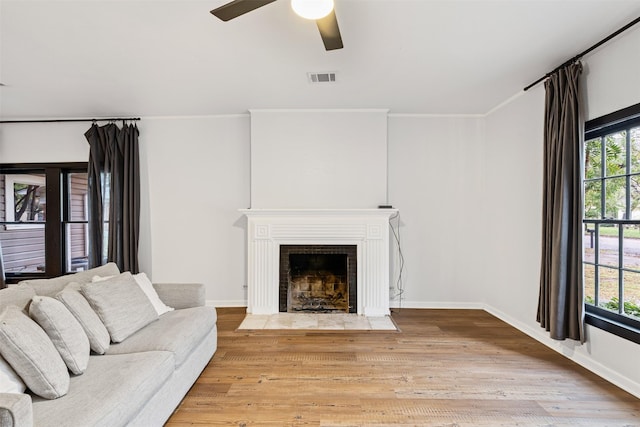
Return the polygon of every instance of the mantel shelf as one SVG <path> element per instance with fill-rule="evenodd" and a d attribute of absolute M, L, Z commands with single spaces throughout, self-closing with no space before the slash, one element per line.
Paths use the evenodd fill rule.
<path fill-rule="evenodd" d="M 240 212 L 247 216 L 262 216 L 266 217 L 273 216 L 282 216 L 286 217 L 299 216 L 323 216 L 338 217 L 340 216 L 349 217 L 368 216 L 373 217 L 377 216 L 382 217 L 391 217 L 398 213 L 398 209 L 390 208 L 350 209 L 295 209 L 291 208 L 277 209 L 265 209 L 259 208 L 257 209 L 251 208 L 249 209 L 239 209 Z"/>

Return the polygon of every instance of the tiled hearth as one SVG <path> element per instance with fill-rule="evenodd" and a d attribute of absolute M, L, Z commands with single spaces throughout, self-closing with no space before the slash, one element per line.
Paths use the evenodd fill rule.
<path fill-rule="evenodd" d="M 369 330 L 396 331 L 397 328 L 390 316 L 372 317 L 360 316 L 356 314 L 338 313 L 325 313 L 321 314 L 307 313 L 279 313 L 271 315 L 254 315 L 248 314 L 241 324 L 238 329 L 243 330 L 301 329 L 306 330 Z"/>
<path fill-rule="evenodd" d="M 389 226 L 389 218 L 398 212 L 393 209 L 246 209 L 240 211 L 248 217 L 247 238 L 247 269 L 248 291 L 247 312 L 251 314 L 275 314 L 279 312 L 280 251 L 280 245 L 355 245 L 357 249 L 357 314 L 368 316 L 389 316 L 389 267 L 390 263 Z"/>

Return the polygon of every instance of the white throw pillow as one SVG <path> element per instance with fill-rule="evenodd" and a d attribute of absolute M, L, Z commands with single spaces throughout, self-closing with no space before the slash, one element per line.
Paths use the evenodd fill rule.
<path fill-rule="evenodd" d="M 0 393 L 24 393 L 26 389 L 26 385 L 24 383 L 21 379 L 9 364 L 0 355 Z"/>
<path fill-rule="evenodd" d="M 159 316 L 170 311 L 174 311 L 174 308 L 169 306 L 165 305 L 159 297 L 152 283 L 144 272 L 133 275 L 134 279 L 149 299 L 154 308 Z"/>
<path fill-rule="evenodd" d="M 42 296 L 34 296 L 29 307 L 29 316 L 39 324 L 49 337 L 70 371 L 77 375 L 82 374 L 86 369 L 88 364 L 90 351 L 90 346 L 88 338 L 82 326 L 74 316 L 61 301 L 50 297 Z"/>

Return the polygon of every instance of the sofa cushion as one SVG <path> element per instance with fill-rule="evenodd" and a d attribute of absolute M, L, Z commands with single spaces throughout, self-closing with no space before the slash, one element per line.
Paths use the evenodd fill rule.
<path fill-rule="evenodd" d="M 113 342 L 120 342 L 158 318 L 157 314 L 150 301 L 129 272 L 122 274 L 103 281 L 83 284 L 80 290 L 91 306 L 98 315 L 107 329 Z"/>
<path fill-rule="evenodd" d="M 173 355 L 168 352 L 147 352 L 107 356 L 94 355 L 90 357 L 88 368 L 83 375 L 71 378 L 71 386 L 68 394 L 55 401 L 49 401 L 34 397 L 34 426 L 54 426 L 59 427 L 70 426 L 125 426 L 154 395 L 173 373 L 174 367 Z"/>
<path fill-rule="evenodd" d="M 175 363 L 178 368 L 193 350 L 216 326 L 217 317 L 215 309 L 211 307 L 197 307 L 172 311 L 163 315 L 156 321 L 137 332 L 119 344 L 112 344 L 106 354 L 117 354 L 159 350 L 169 351 L 175 354 Z"/>
<path fill-rule="evenodd" d="M 26 386 L 24 383 L 15 371 L 1 355 L 0 357 L 0 393 L 22 393 L 26 390 Z"/>
<path fill-rule="evenodd" d="M 29 308 L 29 314 L 42 328 L 51 340 L 67 366 L 72 373 L 78 375 L 83 373 L 87 366 L 90 352 L 89 340 L 81 325 L 63 303 L 56 299 L 44 296 L 35 296 L 32 301 Z"/>
<path fill-rule="evenodd" d="M 57 277 L 49 279 L 39 279 L 27 280 L 19 282 L 19 286 L 23 286 L 27 285 L 32 287 L 37 295 L 41 295 L 53 297 L 70 283 L 75 282 L 82 284 L 90 282 L 93 276 L 97 275 L 102 276 L 118 275 L 120 273 L 119 269 L 115 263 L 109 263 L 102 266 L 72 274 Z"/>
<path fill-rule="evenodd" d="M 98 354 L 103 354 L 109 348 L 110 342 L 110 335 L 103 323 L 84 297 L 80 292 L 67 286 L 64 290 L 56 295 L 57 299 L 62 302 L 78 321 L 82 327 L 88 338 L 91 350 Z"/>
<path fill-rule="evenodd" d="M 12 306 L 5 309 L 0 315 L 0 354 L 12 367 L 33 393 L 48 399 L 54 399 L 66 394 L 69 388 L 69 375 L 67 367 L 51 341 L 41 327 L 16 306 Z"/>
<path fill-rule="evenodd" d="M 12 305 L 17 306 L 22 310 L 26 311 L 31 300 L 35 293 L 34 289 L 29 286 L 10 286 L 7 288 L 0 290 L 0 313 L 5 308 Z"/>

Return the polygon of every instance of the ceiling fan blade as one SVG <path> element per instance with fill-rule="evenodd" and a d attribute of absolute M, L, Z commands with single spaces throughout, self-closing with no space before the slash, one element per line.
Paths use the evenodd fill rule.
<path fill-rule="evenodd" d="M 273 2 L 277 0 L 234 0 L 215 9 L 209 12 L 224 21 L 228 21 L 249 12 Z"/>
<path fill-rule="evenodd" d="M 323 18 L 316 20 L 317 26 L 327 51 L 344 48 L 339 28 L 335 10 L 332 10 L 330 14 Z"/>

